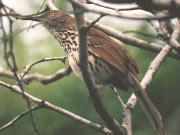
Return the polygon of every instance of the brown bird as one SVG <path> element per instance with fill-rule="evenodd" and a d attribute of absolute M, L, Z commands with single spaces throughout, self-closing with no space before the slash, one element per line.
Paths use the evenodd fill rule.
<path fill-rule="evenodd" d="M 91 27 L 88 33 L 88 67 L 92 78 L 96 85 L 100 85 L 104 86 L 106 85 L 110 85 L 114 87 L 125 91 L 131 88 L 137 97 L 139 103 L 143 109 L 149 119 L 154 126 L 158 130 L 162 130 L 162 122 L 161 117 L 158 111 L 149 98 L 141 86 L 138 77 L 139 70 L 135 61 L 126 49 L 107 35 L 103 32 L 93 27 Z M 83 79 L 82 76 L 81 71 L 79 67 L 79 51 L 78 32 L 76 26 L 75 19 L 69 15 L 61 11 L 50 10 L 45 12 L 34 15 L 25 18 L 23 19 L 28 19 L 37 21 L 43 24 L 55 38 L 59 41 L 60 45 L 64 50 L 68 58 L 69 63 L 71 67 L 74 72 L 79 78 Z"/>

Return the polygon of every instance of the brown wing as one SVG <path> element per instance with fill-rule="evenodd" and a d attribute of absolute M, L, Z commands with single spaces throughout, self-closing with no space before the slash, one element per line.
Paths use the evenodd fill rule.
<path fill-rule="evenodd" d="M 139 72 L 137 65 L 134 60 L 126 49 L 119 44 L 108 36 L 103 32 L 92 27 L 88 34 L 88 41 L 90 42 L 89 47 L 89 51 L 97 56 L 102 58 L 105 62 L 106 61 L 118 69 L 122 74 L 126 74 L 129 72 L 133 73 L 136 77 Z"/>

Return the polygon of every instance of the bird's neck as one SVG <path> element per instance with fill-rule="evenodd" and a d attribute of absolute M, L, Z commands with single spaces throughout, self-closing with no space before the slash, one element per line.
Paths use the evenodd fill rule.
<path fill-rule="evenodd" d="M 76 29 L 74 24 L 71 25 L 67 27 L 67 26 L 65 27 L 49 29 L 49 30 L 56 39 L 57 39 L 61 46 L 64 50 L 67 55 L 68 55 L 73 52 L 76 51 L 78 51 L 79 47 L 78 38 L 78 33 Z"/>
<path fill-rule="evenodd" d="M 59 42 L 61 46 L 64 50 L 67 55 L 68 55 L 73 52 L 76 51 L 78 51 L 79 47 L 78 39 L 78 35 L 77 31 L 76 31 L 73 29 L 65 29 L 60 32 L 57 33 L 60 35 L 54 37 L 59 41 Z"/>
<path fill-rule="evenodd" d="M 77 32 L 74 18 L 67 16 L 63 16 L 65 17 L 59 18 L 53 22 L 51 22 L 47 25 L 46 26 L 46 27 L 55 38 L 57 39 L 61 46 L 64 50 L 67 55 L 75 51 L 78 51 L 79 46 L 78 39 L 78 32 Z"/>

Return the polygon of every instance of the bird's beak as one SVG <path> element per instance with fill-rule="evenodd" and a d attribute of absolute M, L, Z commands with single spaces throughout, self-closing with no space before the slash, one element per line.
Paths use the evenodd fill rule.
<path fill-rule="evenodd" d="M 45 12 L 40 12 L 42 13 L 35 14 L 24 16 L 21 17 L 22 20 L 31 20 L 39 22 L 44 21 L 42 17 L 42 16 L 44 13 Z"/>

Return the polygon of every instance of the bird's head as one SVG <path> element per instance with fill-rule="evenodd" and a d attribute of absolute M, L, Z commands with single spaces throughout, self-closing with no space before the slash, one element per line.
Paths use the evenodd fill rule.
<path fill-rule="evenodd" d="M 47 11 L 44 11 L 36 14 L 25 16 L 24 15 L 23 20 L 31 20 L 36 21 L 42 23 L 49 23 L 47 22 L 52 21 L 56 19 L 61 17 L 62 15 L 62 13 L 60 11 L 56 10 L 51 10 Z"/>

